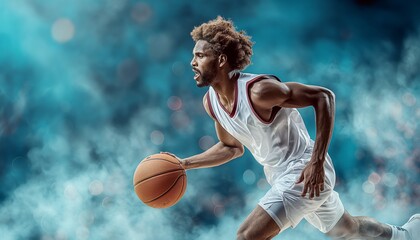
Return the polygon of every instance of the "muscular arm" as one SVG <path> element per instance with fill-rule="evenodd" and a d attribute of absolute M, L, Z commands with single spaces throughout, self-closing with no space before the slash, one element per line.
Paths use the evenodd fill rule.
<path fill-rule="evenodd" d="M 314 149 L 311 160 L 307 167 L 303 172 L 298 182 L 304 181 L 305 185 L 304 190 L 302 195 L 309 191 L 311 199 L 314 195 L 319 196 L 319 191 L 323 191 L 324 172 L 323 165 L 333 131 L 335 108 L 335 98 L 333 93 L 328 89 L 316 86 L 311 86 L 298 83 L 282 83 L 272 79 L 260 81 L 252 86 L 250 92 L 251 100 L 255 108 L 262 111 L 278 107 L 300 108 L 310 106 L 314 107 L 316 118 L 316 135 Z"/>
<path fill-rule="evenodd" d="M 189 157 L 181 160 L 182 165 L 185 169 L 202 168 L 218 166 L 227 162 L 243 155 L 244 151 L 243 145 L 237 140 L 227 132 L 223 128 L 214 118 L 215 122 L 215 127 L 219 141 L 219 142 L 204 152 L 200 154 Z M 203 99 L 203 104 L 208 114 L 213 118 L 210 113 L 208 105 L 206 95 Z"/>

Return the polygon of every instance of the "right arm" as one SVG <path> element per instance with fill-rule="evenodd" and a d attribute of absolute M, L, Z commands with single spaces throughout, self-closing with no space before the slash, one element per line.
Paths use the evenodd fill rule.
<path fill-rule="evenodd" d="M 244 151 L 243 145 L 236 139 L 226 131 L 210 113 L 209 107 L 207 101 L 206 93 L 203 98 L 203 104 L 206 111 L 215 121 L 215 127 L 217 136 L 220 141 L 207 150 L 200 154 L 189 157 L 181 160 L 182 166 L 186 169 L 202 168 L 218 166 L 223 164 L 243 155 Z"/>

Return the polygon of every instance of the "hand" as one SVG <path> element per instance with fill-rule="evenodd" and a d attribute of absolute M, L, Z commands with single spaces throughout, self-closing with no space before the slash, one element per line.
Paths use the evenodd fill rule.
<path fill-rule="evenodd" d="M 171 156 L 175 158 L 180 162 L 181 166 L 185 169 L 185 165 L 184 167 L 185 164 L 183 160 L 180 160 L 182 159 L 178 157 L 174 154 L 169 152 L 160 152 L 160 154 L 166 154 Z"/>
<path fill-rule="evenodd" d="M 325 173 L 324 169 L 323 164 L 309 162 L 305 168 L 303 170 L 299 178 L 296 183 L 297 184 L 301 183 L 302 182 L 304 183 L 304 187 L 301 196 L 305 197 L 308 192 L 309 195 L 309 199 L 312 199 L 315 195 L 317 198 L 320 194 L 320 192 L 324 190 L 324 181 Z"/>
<path fill-rule="evenodd" d="M 169 155 L 179 160 L 181 159 L 174 154 L 169 152 L 160 152 L 160 154 L 164 154 Z"/>
<path fill-rule="evenodd" d="M 164 154 L 169 155 L 178 159 L 180 158 L 178 157 L 174 154 L 170 152 L 160 152 L 160 154 Z"/>

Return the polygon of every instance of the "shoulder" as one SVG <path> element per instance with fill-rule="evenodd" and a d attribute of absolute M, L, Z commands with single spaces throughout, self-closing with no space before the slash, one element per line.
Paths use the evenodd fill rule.
<path fill-rule="evenodd" d="M 263 78 L 251 83 L 249 86 L 248 90 L 251 98 L 255 99 L 256 100 L 262 100 L 276 96 L 287 95 L 289 90 L 288 86 L 284 83 L 279 81 L 279 80 L 272 76 L 268 76 L 264 78 Z"/>

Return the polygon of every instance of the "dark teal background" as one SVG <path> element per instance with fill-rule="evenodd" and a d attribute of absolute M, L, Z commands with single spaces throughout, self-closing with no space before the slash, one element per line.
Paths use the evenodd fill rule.
<path fill-rule="evenodd" d="M 316 1 L 182 1 L 168 0 L 142 1 L 120 0 L 89 1 L 37 0 L 16 1 L 6 0 L 0 4 L 0 235 L 6 239 L 233 239 L 240 224 L 268 189 L 261 168 L 248 152 L 241 158 L 216 168 L 188 171 L 188 186 L 186 194 L 176 206 L 162 211 L 148 208 L 137 199 L 132 188 L 132 175 L 139 161 L 151 153 L 170 151 L 182 158 L 199 153 L 216 142 L 212 121 L 202 108 L 202 95 L 207 91 L 196 87 L 190 65 L 194 43 L 189 34 L 192 28 L 219 15 L 233 20 L 238 28 L 247 32 L 255 43 L 252 64 L 244 72 L 274 74 L 286 82 L 294 81 L 327 87 L 336 93 L 336 117 L 334 134 L 329 151 L 336 168 L 338 180 L 336 188 L 346 208 L 354 215 L 369 215 L 389 223 L 400 225 L 412 214 L 420 210 L 419 160 L 420 152 L 418 123 L 420 119 L 420 5 L 410 1 L 371 0 L 337 1 L 328 0 Z M 322 239 L 323 235 L 304 221 L 294 230 L 287 230 L 281 239 Z M 309 108 L 301 110 L 311 136 L 316 136 L 313 110 Z"/>

